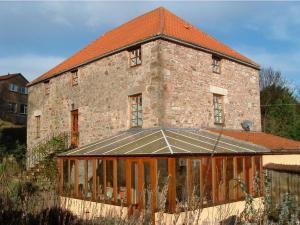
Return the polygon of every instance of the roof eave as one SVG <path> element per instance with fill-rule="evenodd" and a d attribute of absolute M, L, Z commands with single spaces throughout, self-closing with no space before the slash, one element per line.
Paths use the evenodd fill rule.
<path fill-rule="evenodd" d="M 33 81 L 27 84 L 28 87 L 32 86 L 39 83 L 44 82 L 58 76 L 62 74 L 78 68 L 85 65 L 117 53 L 125 50 L 136 45 L 142 44 L 159 39 L 165 40 L 181 44 L 203 51 L 214 54 L 221 57 L 226 58 L 239 63 L 250 67 L 255 69 L 260 70 L 260 66 L 257 64 L 252 64 L 250 63 L 225 54 L 221 53 L 191 42 L 189 42 L 163 34 L 157 34 L 155 35 L 138 41 L 106 53 L 100 56 L 91 59 L 77 65 L 53 74 L 51 77 L 35 81 Z"/>

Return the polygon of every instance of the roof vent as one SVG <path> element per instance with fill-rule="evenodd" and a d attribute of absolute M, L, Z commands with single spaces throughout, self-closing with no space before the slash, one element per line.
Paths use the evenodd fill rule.
<path fill-rule="evenodd" d="M 253 125 L 253 122 L 249 120 L 244 120 L 241 124 L 242 128 L 246 131 L 250 131 Z"/>

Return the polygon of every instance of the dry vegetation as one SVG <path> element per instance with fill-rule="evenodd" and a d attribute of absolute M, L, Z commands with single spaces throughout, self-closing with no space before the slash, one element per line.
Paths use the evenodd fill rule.
<path fill-rule="evenodd" d="M 1 159 L 0 164 L 0 224 L 7 225 L 47 225 L 75 225 L 79 224 L 108 225 L 112 224 L 127 225 L 140 225 L 153 224 L 153 216 L 151 208 L 151 202 L 145 203 L 145 210 L 129 218 L 124 212 L 124 208 L 120 207 L 119 212 L 113 211 L 107 211 L 106 216 L 99 216 L 104 204 L 81 201 L 80 208 L 75 216 L 68 210 L 70 202 L 66 199 L 62 201 L 58 195 L 58 178 L 56 154 L 64 149 L 66 144 L 66 137 L 62 135 L 55 137 L 38 147 L 37 151 L 41 154 L 44 152 L 52 152 L 52 154 L 43 157 L 43 162 L 39 165 L 38 169 L 26 171 L 13 157 L 6 157 Z M 236 216 L 230 216 L 235 214 L 235 210 L 228 205 L 222 205 L 215 208 L 215 216 L 217 220 L 222 220 L 228 218 L 221 224 L 298 224 L 299 210 L 298 206 L 293 205 L 293 197 L 286 194 L 281 204 L 275 207 L 271 205 L 270 194 L 270 178 L 266 175 L 265 196 L 260 206 L 254 208 L 254 197 L 247 193 L 243 181 L 237 179 L 237 182 L 244 193 L 246 205 L 243 212 Z M 199 206 L 200 199 L 193 199 L 188 207 L 186 205 L 178 206 L 178 213 L 174 214 L 169 223 L 173 225 L 178 224 L 200 224 L 194 221 L 203 221 L 203 209 Z M 160 225 L 167 224 L 163 217 L 166 207 L 167 185 L 167 180 L 166 185 L 158 194 L 158 211 L 156 214 L 156 224 Z M 206 218 L 208 222 L 204 224 L 219 224 L 211 218 Z M 275 214 L 281 215 L 275 220 L 271 221 L 269 216 Z M 146 193 L 151 196 L 152 193 Z"/>

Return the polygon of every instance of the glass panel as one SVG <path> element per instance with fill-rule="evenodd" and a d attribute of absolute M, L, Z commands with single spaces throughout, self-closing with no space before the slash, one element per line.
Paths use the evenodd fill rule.
<path fill-rule="evenodd" d="M 127 193 L 126 186 L 126 160 L 117 160 L 117 184 L 118 182 L 117 189 L 117 199 L 118 203 L 123 205 L 124 204 L 127 202 L 126 193 Z"/>
<path fill-rule="evenodd" d="M 236 188 L 237 183 L 234 178 L 234 162 L 232 157 L 228 158 L 227 157 L 226 167 L 226 181 L 227 189 L 226 194 L 227 192 L 226 199 L 230 201 L 231 201 L 235 200 L 235 196 Z"/>
<path fill-rule="evenodd" d="M 88 178 L 87 176 L 87 183 L 88 181 L 87 186 L 88 184 L 87 189 L 86 197 L 90 198 L 92 197 L 93 181 L 93 177 L 92 164 L 92 160 L 88 160 L 87 163 L 88 163 L 87 166 L 87 170 L 88 170 L 87 174 Z"/>
<path fill-rule="evenodd" d="M 203 158 L 202 161 L 202 179 L 201 183 L 203 188 L 203 196 L 202 200 L 204 206 L 212 204 L 212 167 L 211 158 Z"/>
<path fill-rule="evenodd" d="M 158 175 L 157 173 L 158 178 L 158 182 L 157 199 L 157 205 L 158 207 L 162 207 L 163 209 L 168 208 L 168 198 L 165 197 L 167 197 L 168 183 L 168 160 L 166 159 L 158 159 L 157 162 L 157 167 Z"/>
<path fill-rule="evenodd" d="M 138 204 L 139 195 L 138 190 L 138 163 L 136 162 L 132 162 L 131 165 L 131 204 L 136 205 Z"/>
<path fill-rule="evenodd" d="M 187 167 L 187 163 L 186 159 L 180 158 L 178 159 L 176 159 L 176 201 L 179 206 L 183 207 L 187 206 Z"/>
<path fill-rule="evenodd" d="M 63 176 L 63 195 L 69 196 L 67 195 L 69 195 L 68 184 L 68 160 L 63 160 L 63 172 L 62 170 Z"/>
<path fill-rule="evenodd" d="M 220 202 L 224 202 L 225 198 L 224 199 L 225 191 L 224 168 L 224 159 L 220 158 L 217 158 L 216 161 L 215 173 L 216 175 L 216 189 L 217 187 L 216 194 L 216 201 Z"/>
<path fill-rule="evenodd" d="M 192 159 L 191 161 L 191 165 L 192 169 L 191 170 L 192 192 L 192 198 L 193 200 L 196 204 L 197 206 L 200 202 L 201 188 L 200 183 L 200 176 L 201 160 L 199 159 Z"/>
<path fill-rule="evenodd" d="M 237 177 L 243 184 L 244 182 L 243 166 L 243 159 L 242 157 L 238 157 L 237 160 Z M 237 185 L 237 191 L 238 199 L 240 199 L 244 196 L 243 191 L 240 185 L 238 183 Z"/>
<path fill-rule="evenodd" d="M 102 160 L 97 160 L 96 169 L 96 182 L 97 196 L 97 200 L 101 200 L 101 201 L 105 200 L 104 185 L 104 176 L 103 172 L 104 166 L 103 167 L 104 161 Z"/>
<path fill-rule="evenodd" d="M 143 162 L 143 188 L 144 196 L 143 200 L 144 208 L 149 208 L 150 204 L 151 206 L 150 198 L 152 190 L 151 189 L 151 169 L 150 162 Z"/>
<path fill-rule="evenodd" d="M 106 200 L 107 198 L 108 202 L 112 202 L 114 197 L 113 190 L 113 160 L 106 160 Z"/>
<path fill-rule="evenodd" d="M 74 195 L 75 191 L 75 160 L 70 160 L 70 194 L 73 195 Z"/>
<path fill-rule="evenodd" d="M 84 191 L 85 187 L 85 184 L 84 186 L 85 180 L 85 160 L 77 160 L 77 167 L 78 173 L 77 171 L 78 181 L 78 197 L 84 197 L 85 189 Z"/>
<path fill-rule="evenodd" d="M 247 193 L 250 193 L 250 185 L 252 181 L 251 175 L 252 165 L 251 161 L 251 157 L 245 157 L 245 184 L 247 189 Z"/>
<path fill-rule="evenodd" d="M 254 196 L 258 196 L 260 195 L 261 185 L 261 157 L 255 157 L 255 168 L 254 185 Z"/>

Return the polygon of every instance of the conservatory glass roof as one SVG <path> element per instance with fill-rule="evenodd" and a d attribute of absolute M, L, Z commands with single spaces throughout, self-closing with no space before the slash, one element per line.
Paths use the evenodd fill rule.
<path fill-rule="evenodd" d="M 140 129 L 135 128 L 120 133 L 109 138 L 106 138 L 98 141 L 64 153 L 60 156 L 100 156 L 141 155 L 143 154 L 148 155 L 171 154 L 200 154 L 223 153 L 260 153 L 269 152 L 270 150 L 264 147 L 211 132 L 199 129 L 168 129 L 164 128 Z"/>

